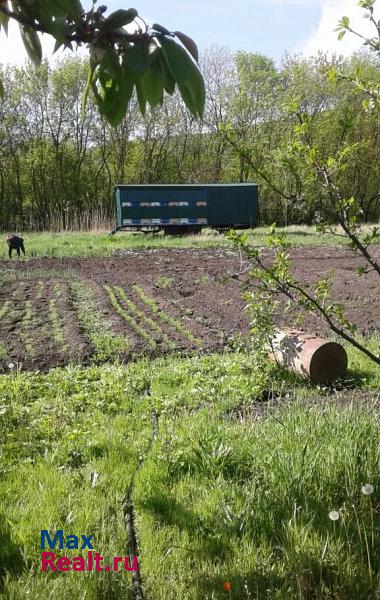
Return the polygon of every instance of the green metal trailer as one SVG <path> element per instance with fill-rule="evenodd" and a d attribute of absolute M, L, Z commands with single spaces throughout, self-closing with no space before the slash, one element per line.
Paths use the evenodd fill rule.
<path fill-rule="evenodd" d="M 116 227 L 113 233 L 124 228 L 163 230 L 167 233 L 185 233 L 199 231 L 204 227 L 220 229 L 241 228 L 251 228 L 257 225 L 258 211 L 258 185 L 253 183 L 245 184 L 195 184 L 173 185 L 115 185 L 116 221 Z"/>

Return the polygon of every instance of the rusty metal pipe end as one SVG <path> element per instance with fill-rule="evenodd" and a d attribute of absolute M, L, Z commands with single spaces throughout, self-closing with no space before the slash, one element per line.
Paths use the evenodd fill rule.
<path fill-rule="evenodd" d="M 347 373 L 348 360 L 346 351 L 341 344 L 317 337 L 298 330 L 285 329 L 277 331 L 272 341 L 272 357 L 280 364 L 288 368 L 292 371 L 316 384 L 327 384 L 332 382 L 337 379 L 344 377 Z"/>

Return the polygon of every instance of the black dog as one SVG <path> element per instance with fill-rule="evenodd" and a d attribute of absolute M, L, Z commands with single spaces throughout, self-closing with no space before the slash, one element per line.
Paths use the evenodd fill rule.
<path fill-rule="evenodd" d="M 20 237 L 16 235 L 11 235 L 6 239 L 9 249 L 9 258 L 13 257 L 12 256 L 12 251 L 15 249 L 17 252 L 18 257 L 20 257 L 20 248 L 23 253 L 25 256 L 25 251 L 24 242 L 23 238 Z"/>

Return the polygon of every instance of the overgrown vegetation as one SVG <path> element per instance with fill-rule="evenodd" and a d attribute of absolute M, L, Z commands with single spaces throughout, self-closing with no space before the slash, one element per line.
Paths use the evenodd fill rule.
<path fill-rule="evenodd" d="M 256 367 L 253 356 L 239 353 L 197 359 L 142 361 L 126 366 L 57 369 L 46 375 L 13 373 L 0 379 L 2 464 L 0 494 L 2 511 L 6 518 L 1 521 L 1 573 L 4 598 L 42 598 L 53 591 L 56 598 L 132 597 L 130 575 L 98 573 L 80 578 L 66 574 L 44 577 L 40 568 L 39 531 L 46 528 L 94 535 L 95 545 L 106 559 L 126 553 L 126 534 L 123 523 L 122 500 L 135 468 L 152 434 L 152 411 L 157 415 L 158 431 L 153 446 L 137 476 L 133 493 L 140 553 L 142 582 L 146 597 L 189 600 L 224 597 L 223 584 L 230 583 L 229 598 L 279 599 L 335 596 L 346 600 L 375 598 L 379 584 L 379 422 L 375 403 L 335 402 L 329 395 L 314 402 L 310 388 L 296 387 L 289 395 L 290 378 L 287 385 L 274 366 L 268 375 Z M 274 391 L 279 407 L 262 400 L 268 387 Z M 375 491 L 366 496 L 361 489 L 369 483 Z"/>
<path fill-rule="evenodd" d="M 126 506 L 131 510 L 139 553 L 141 587 L 146 599 L 195 600 L 231 598 L 265 600 L 376 600 L 380 593 L 380 474 L 378 396 L 380 373 L 375 360 L 380 338 L 356 336 L 341 303 L 330 299 L 328 279 L 319 280 L 311 292 L 292 277 L 285 237 L 272 231 L 266 243 L 275 247 L 274 263 L 262 263 L 262 230 L 234 240 L 260 269 L 261 291 L 250 297 L 254 344 L 237 339 L 219 355 L 136 360 L 125 367 L 118 363 L 131 353 L 131 340 L 115 333 L 114 322 L 122 320 L 140 345 L 154 351 L 161 342 L 172 351 L 180 335 L 200 351 L 202 344 L 182 320 L 168 313 L 139 284 L 126 289 L 112 283 L 93 292 L 98 283 L 82 282 L 54 265 L 25 272 L 24 265 L 0 270 L 0 286 L 15 281 L 12 299 L 0 306 L 0 318 L 18 335 L 27 353 L 33 354 L 33 328 L 40 324 L 35 303 L 45 302 L 49 334 L 63 350 L 66 340 L 59 311 L 61 295 L 68 294 L 67 313 L 92 347 L 91 360 L 103 366 L 71 366 L 42 373 L 23 373 L 21 363 L 7 362 L 8 375 L 0 377 L 0 595 L 13 600 L 74 597 L 91 600 L 139 597 L 127 573 L 59 574 L 41 573 L 40 530 L 93 535 L 94 543 L 107 562 L 130 551 Z M 149 102 L 152 108 L 160 103 L 162 90 L 139 78 L 126 89 L 118 88 L 120 68 L 112 22 L 104 55 L 92 61 L 88 88 L 107 73 L 109 84 L 96 99 L 102 115 L 114 124 L 123 118 L 129 91 L 138 90 L 119 129 L 110 133 L 90 102 L 82 115 L 78 109 L 78 91 L 88 73 L 80 62 L 68 61 L 53 72 L 44 64 L 27 82 L 25 69 L 4 72 L 8 95 L 0 107 L 0 132 L 9 145 L 1 162 L 0 223 L 4 227 L 82 227 L 111 216 L 111 180 L 125 180 L 126 165 L 133 181 L 194 180 L 259 179 L 267 201 L 262 219 L 317 223 L 330 244 L 340 243 L 335 223 L 367 261 L 360 274 L 379 267 L 365 255 L 378 233 L 364 228 L 363 222 L 379 218 L 378 117 L 373 109 L 378 101 L 378 65 L 365 55 L 334 62 L 336 76 L 322 77 L 331 63 L 322 57 L 310 62 L 288 58 L 279 69 L 267 58 L 242 52 L 233 57 L 218 50 L 208 53 L 203 65 L 213 97 L 200 124 L 187 117 L 174 94 L 167 111 L 150 110 L 140 122 L 135 115 Z M 317 310 L 336 324 L 333 332 L 344 335 L 350 368 L 347 378 L 328 388 L 313 388 L 266 359 L 277 305 L 267 303 L 280 292 L 308 311 Z M 218 246 L 228 241 L 210 234 L 179 240 L 162 236 L 44 235 L 29 236 L 29 256 L 109 256 L 135 247 Z M 88 42 L 108 28 L 103 8 L 79 15 L 77 0 L 66 0 L 43 9 L 42 3 L 22 7 L 16 16 L 29 37 L 30 54 L 40 56 L 36 29 L 60 31 L 62 6 L 69 11 L 61 44 L 69 41 L 79 21 L 93 27 Z M 324 243 L 326 238 L 300 227 L 292 236 L 298 243 Z M 193 114 L 200 110 L 183 81 L 181 92 Z M 163 275 L 153 282 L 161 295 L 174 281 Z M 34 300 L 23 296 L 28 277 L 36 279 Z M 50 292 L 43 279 L 53 275 L 63 279 Z M 161 26 L 154 25 L 165 47 L 171 40 Z M 0 21 L 3 27 L 9 4 L 0 1 Z M 354 82 L 348 74 L 353 66 L 365 70 Z M 49 137 L 40 124 L 53 113 Z M 8 348 L 0 341 L 0 358 L 7 359 Z M 340 23 L 341 33 L 351 29 L 345 16 Z M 372 14 L 373 0 L 362 0 L 361 4 Z M 145 133 L 145 142 L 138 141 L 134 127 Z M 288 108 L 295 93 L 303 99 Z M 89 197 L 98 197 L 98 204 L 88 207 Z M 108 318 L 104 303 L 117 313 Z M 364 97 L 374 101 L 361 110 Z M 128 11 L 119 12 L 123 26 Z"/>
<path fill-rule="evenodd" d="M 374 112 L 361 112 L 361 105 L 366 96 L 364 90 L 356 90 L 348 79 L 329 80 L 324 73 L 332 67 L 348 76 L 357 70 L 375 83 L 379 77 L 375 58 L 363 53 L 344 60 L 330 60 L 322 55 L 308 59 L 286 57 L 278 67 L 270 58 L 243 52 L 234 54 L 223 48 L 214 48 L 206 51 L 200 59 L 207 92 L 204 120 L 196 120 L 185 110 L 178 94 L 168 98 L 163 109 L 147 110 L 145 117 L 141 117 L 137 96 L 132 97 L 126 117 L 116 129 L 110 130 L 99 114 L 94 102 L 89 98 L 85 113 L 81 114 L 80 97 L 86 82 L 87 68 L 80 60 L 68 59 L 54 69 L 43 63 L 35 72 L 28 67 L 2 69 L 2 76 L 6 84 L 7 94 L 0 106 L 0 129 L 2 140 L 1 173 L 4 184 L 0 191 L 0 230 L 113 228 L 114 222 L 113 183 L 167 183 L 257 181 L 260 186 L 260 217 L 262 223 L 284 225 L 318 222 L 319 197 L 314 182 L 308 180 L 295 162 L 291 148 L 294 127 L 299 123 L 297 114 L 309 115 L 310 136 L 321 157 L 333 156 L 343 142 L 357 145 L 357 158 L 349 157 L 349 166 L 342 175 L 341 182 L 345 194 L 358 198 L 365 222 L 379 220 L 379 158 L 378 151 L 379 121 Z M 48 120 L 50 128 L 43 127 Z"/>
<path fill-rule="evenodd" d="M 380 277 L 380 263 L 376 255 L 376 244 L 380 239 L 380 228 L 374 225 L 364 234 L 361 227 L 364 215 L 364 209 L 359 196 L 354 194 L 345 187 L 345 174 L 353 165 L 357 166 L 361 159 L 361 144 L 350 139 L 348 135 L 353 126 L 352 122 L 346 123 L 341 133 L 338 145 L 322 152 L 315 140 L 313 117 L 300 99 L 295 99 L 289 108 L 289 112 L 294 112 L 298 120 L 288 143 L 287 164 L 292 182 L 298 182 L 297 196 L 303 193 L 304 185 L 312 186 L 318 198 L 318 230 L 322 233 L 334 231 L 338 223 L 342 233 L 338 234 L 345 240 L 348 248 L 361 258 L 362 263 L 357 269 L 358 277 L 373 272 Z M 288 251 L 290 244 L 283 233 L 277 235 L 273 225 L 268 233 L 268 243 L 275 248 L 271 265 L 265 264 L 260 249 L 253 247 L 244 235 L 230 231 L 230 239 L 250 260 L 253 266 L 251 277 L 259 281 L 259 293 L 255 292 L 247 299 L 253 315 L 254 333 L 258 342 L 265 341 L 268 348 L 274 333 L 275 315 L 280 306 L 278 295 L 302 311 L 313 314 L 326 323 L 333 332 L 357 348 L 378 365 L 380 361 L 379 349 L 374 352 L 355 337 L 356 325 L 347 318 L 344 302 L 330 297 L 330 279 L 327 275 L 315 282 L 313 290 L 293 277 L 291 260 Z M 330 81 L 348 81 L 356 92 L 362 92 L 358 109 L 365 120 L 372 112 L 378 120 L 380 106 L 380 85 L 379 72 L 374 80 L 357 68 L 354 75 L 348 76 L 333 67 L 325 76 L 329 75 Z M 359 3 L 365 10 L 365 15 L 374 27 L 375 37 L 365 39 L 365 43 L 374 51 L 376 56 L 380 57 L 380 30 L 373 16 L 375 0 L 363 0 Z M 246 144 L 235 138 L 236 132 L 231 128 L 233 134 L 226 133 L 227 138 L 242 159 L 248 161 L 255 170 Z M 342 38 L 347 30 L 351 31 L 348 18 L 343 16 L 338 28 Z"/>
<path fill-rule="evenodd" d="M 27 260 L 35 258 L 48 257 L 56 258 L 71 257 L 88 257 L 122 255 L 123 251 L 159 248 L 207 248 L 228 247 L 228 242 L 224 236 L 207 229 L 198 235 L 184 236 L 168 236 L 161 234 L 149 234 L 126 232 L 122 232 L 111 237 L 107 231 L 52 233 L 29 233 L 26 237 Z M 293 245 L 343 245 L 343 239 L 332 234 L 320 235 L 313 226 L 292 226 L 285 230 L 289 239 Z M 23 278 L 48 276 L 51 271 L 47 267 L 35 268 L 31 271 L 20 272 L 8 265 L 0 268 L 0 282 Z M 260 227 L 248 232 L 249 238 L 255 245 L 267 246 L 267 227 Z M 53 270 L 62 278 L 70 278 L 74 275 L 70 269 L 61 269 L 58 265 Z M 4 243 L 3 250 L 6 259 L 6 247 Z"/>

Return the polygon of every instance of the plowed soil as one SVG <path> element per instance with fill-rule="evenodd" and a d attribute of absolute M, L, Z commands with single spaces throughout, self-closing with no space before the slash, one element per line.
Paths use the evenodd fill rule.
<path fill-rule="evenodd" d="M 23 369 L 46 369 L 71 362 L 89 362 L 94 352 L 93 346 L 78 317 L 71 285 L 75 279 L 85 284 L 98 310 L 110 324 L 110 332 L 126 338 L 130 346 L 123 359 L 129 360 L 143 354 L 154 355 L 170 351 L 185 352 L 192 351 L 209 352 L 233 345 L 239 337 L 249 334 L 249 324 L 241 294 L 252 286 L 248 279 L 249 264 L 235 252 L 223 250 L 160 249 L 154 250 L 121 252 L 111 258 L 65 259 L 44 258 L 27 261 L 0 261 L 0 370 L 7 371 L 10 363 L 22 364 Z M 295 274 L 300 281 L 310 285 L 323 275 L 329 274 L 332 282 L 332 298 L 345 304 L 348 318 L 355 322 L 360 332 L 367 333 L 378 331 L 380 322 L 380 280 L 374 272 L 359 278 L 355 270 L 364 262 L 341 247 L 299 247 L 292 251 Z M 307 316 L 302 326 L 307 332 L 325 334 L 328 328 L 313 317 Z M 119 298 L 121 310 L 116 310 L 104 286 L 122 289 L 128 302 Z M 291 311 L 281 316 L 280 325 L 294 325 L 296 313 Z M 380 257 L 380 246 L 374 253 Z"/>

